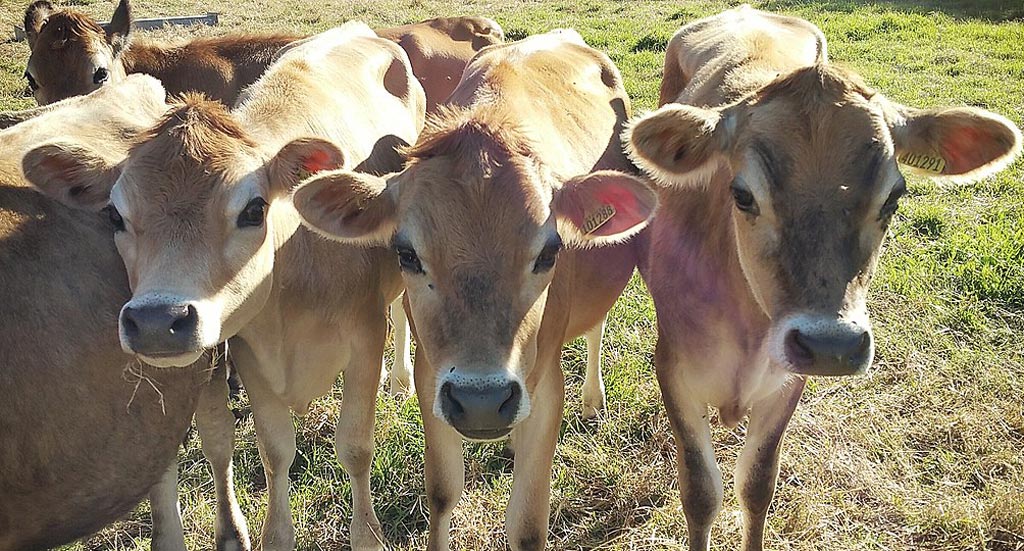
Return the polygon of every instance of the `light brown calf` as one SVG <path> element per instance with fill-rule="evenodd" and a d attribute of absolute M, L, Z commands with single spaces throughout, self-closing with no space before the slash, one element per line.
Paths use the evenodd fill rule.
<path fill-rule="evenodd" d="M 403 51 L 391 42 L 377 37 L 363 23 L 351 23 L 322 34 L 284 53 L 229 113 L 221 105 L 189 94 L 133 149 L 115 187 L 96 185 L 75 193 L 69 172 L 103 172 L 97 153 L 70 143 L 31 154 L 26 160 L 30 178 L 68 203 L 98 210 L 107 204 L 134 295 L 120 313 L 121 346 L 156 366 L 188 364 L 204 350 L 228 338 L 236 366 L 251 399 L 260 449 L 268 479 L 269 507 L 262 535 L 262 549 L 293 549 L 295 542 L 288 499 L 288 471 L 297 450 L 290 410 L 303 413 L 312 400 L 328 392 L 340 372 L 344 373 L 345 393 L 338 419 L 336 444 L 339 458 L 352 480 L 353 512 L 351 535 L 353 549 L 380 549 L 380 528 L 371 503 L 369 470 L 373 451 L 374 406 L 386 333 L 386 307 L 402 290 L 397 263 L 388 249 L 345 246 L 324 240 L 303 227 L 289 200 L 290 188 L 303 177 L 324 168 L 352 168 L 381 174 L 401 168 L 395 147 L 413 142 L 423 125 L 424 98 Z M 222 399 L 197 420 L 213 468 L 219 503 L 217 527 L 218 548 L 249 547 L 246 530 L 231 492 L 231 453 L 218 442 L 232 442 L 234 423 Z"/>
<path fill-rule="evenodd" d="M 110 169 L 102 176 L 109 186 L 117 176 L 133 137 L 152 125 L 166 109 L 163 89 L 154 78 L 138 75 L 91 97 L 68 101 L 55 110 L 0 133 L 0 297 L 5 315 L 0 316 L 0 389 L 0 551 L 55 547 L 86 535 L 128 513 L 151 489 L 154 503 L 169 504 L 169 508 L 154 508 L 154 547 L 174 547 L 182 532 L 176 508 L 176 471 L 168 470 L 194 412 L 200 390 L 208 376 L 204 364 L 182 369 L 161 371 L 148 368 L 122 352 L 116 337 L 118 311 L 130 294 L 122 263 L 115 249 L 109 224 L 104 217 L 68 208 L 32 190 L 22 173 L 23 154 L 54 139 L 55 132 L 101 150 Z"/>
<path fill-rule="evenodd" d="M 851 375 L 864 372 L 871 364 L 874 350 L 865 299 L 884 236 L 906 186 L 896 161 L 931 169 L 930 175 L 971 181 L 1006 166 L 1020 150 L 1020 132 L 1006 119 L 977 108 L 912 109 L 890 101 L 864 85 L 857 76 L 827 64 L 825 40 L 815 26 L 798 19 L 767 14 L 746 6 L 682 27 L 668 45 L 661 98 L 665 106 L 633 123 L 627 133 L 632 157 L 664 186 L 659 214 L 646 235 L 649 252 L 640 267 L 655 302 L 659 328 L 655 367 L 678 447 L 678 474 L 691 551 L 707 551 L 712 523 L 721 507 L 723 487 L 709 432 L 707 405 L 717 407 L 722 423 L 733 426 L 749 412 L 747 440 L 737 465 L 735 485 L 744 516 L 744 550 L 762 550 L 763 529 L 777 478 L 779 445 L 808 375 Z"/>
<path fill-rule="evenodd" d="M 88 16 L 72 9 L 56 10 L 48 0 L 37 0 L 26 9 L 24 24 L 31 52 L 25 74 L 37 102 L 44 105 L 73 96 L 86 94 L 108 83 L 114 83 L 133 73 L 145 73 L 160 79 L 169 94 L 176 95 L 189 91 L 202 92 L 211 98 L 232 105 L 243 89 L 259 79 L 282 46 L 302 37 L 290 35 L 232 35 L 210 38 L 200 38 L 181 43 L 165 43 L 131 40 L 131 8 L 129 0 L 120 0 L 106 31 Z"/>
<path fill-rule="evenodd" d="M 417 348 L 415 374 L 426 439 L 426 492 L 430 511 L 429 550 L 448 549 L 452 512 L 464 489 L 462 440 L 497 440 L 512 434 L 515 448 L 514 484 L 505 520 L 509 545 L 516 550 L 544 549 L 547 534 L 552 459 L 561 419 L 564 387 L 559 361 L 563 343 L 599 323 L 628 281 L 636 260 L 633 245 L 621 243 L 643 227 L 657 205 L 655 193 L 634 177 L 605 169 L 628 167 L 618 135 L 630 107 L 617 69 L 606 56 L 586 46 L 575 31 L 558 31 L 486 49 L 473 60 L 456 91 L 413 149 L 405 171 L 383 178 L 346 171 L 323 172 L 296 190 L 293 201 L 306 222 L 328 237 L 364 245 L 391 244 L 400 259 Z"/>
<path fill-rule="evenodd" d="M 459 83 L 466 66 L 479 50 L 487 46 L 504 42 L 504 32 L 495 21 L 482 17 L 470 16 L 431 19 L 418 23 L 377 30 L 378 35 L 398 43 L 408 54 L 414 72 L 424 89 L 427 100 L 427 112 L 434 112 L 437 106 L 446 100 Z"/>

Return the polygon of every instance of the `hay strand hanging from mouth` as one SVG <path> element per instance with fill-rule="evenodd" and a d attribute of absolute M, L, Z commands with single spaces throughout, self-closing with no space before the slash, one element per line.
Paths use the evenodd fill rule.
<path fill-rule="evenodd" d="M 164 395 L 154 380 L 144 373 L 144 365 L 137 357 L 127 364 L 122 372 L 122 376 L 124 380 L 130 383 L 134 383 L 134 387 L 132 393 L 126 406 L 126 411 L 130 412 L 130 408 L 134 400 L 143 381 L 149 385 L 158 396 L 158 401 L 160 405 L 162 413 L 166 416 L 166 408 Z"/>

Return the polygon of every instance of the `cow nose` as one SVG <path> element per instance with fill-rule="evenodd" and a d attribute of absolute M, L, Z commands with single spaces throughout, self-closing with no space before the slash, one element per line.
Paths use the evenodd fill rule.
<path fill-rule="evenodd" d="M 138 306 L 126 306 L 122 311 L 120 320 L 123 333 L 133 352 L 145 355 L 158 355 L 179 354 L 193 351 L 197 340 L 198 316 L 196 308 L 190 304 L 155 304 Z"/>
<path fill-rule="evenodd" d="M 803 330 L 794 327 L 787 333 L 785 341 L 785 350 L 787 358 L 796 372 L 807 375 L 841 376 L 858 374 L 866 370 L 871 361 L 872 351 L 872 338 L 869 331 L 857 325 L 845 324 L 816 330 Z"/>
<path fill-rule="evenodd" d="M 442 411 L 447 421 L 465 437 L 476 440 L 493 440 L 503 437 L 509 433 L 519 411 L 522 399 L 522 387 L 517 381 L 491 382 L 484 384 L 475 384 L 463 381 L 449 381 L 442 384 L 439 395 Z"/>

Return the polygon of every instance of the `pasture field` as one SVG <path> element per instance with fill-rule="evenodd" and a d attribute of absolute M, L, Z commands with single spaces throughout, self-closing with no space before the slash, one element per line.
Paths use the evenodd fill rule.
<path fill-rule="evenodd" d="M 908 176 L 910 191 L 896 216 L 870 296 L 878 351 L 871 374 L 855 379 L 810 381 L 782 451 L 782 470 L 766 536 L 767 548 L 778 550 L 1023 550 L 1024 542 L 1024 162 L 1019 161 L 998 176 L 969 186 L 940 185 Z M 585 345 L 579 341 L 566 348 L 563 358 L 568 381 L 565 420 L 555 462 L 549 542 L 554 549 L 677 550 L 686 539 L 675 474 L 673 441 L 654 377 L 652 359 L 656 335 L 653 304 L 637 277 L 612 311 L 603 352 L 609 405 L 598 424 L 581 420 L 580 392 L 585 366 Z M 827 35 L 832 61 L 858 70 L 870 84 L 897 101 L 914 106 L 978 105 L 1024 124 L 1024 3 L 1019 0 L 935 0 L 862 4 L 844 0 L 753 2 L 759 8 L 805 17 Z M 727 1 L 469 1 L 456 4 L 437 0 L 135 0 L 135 17 L 221 12 L 221 28 L 160 31 L 159 36 L 184 36 L 228 31 L 285 31 L 312 33 L 353 18 L 386 27 L 440 15 L 483 14 L 498 21 L 511 39 L 559 27 L 575 27 L 591 45 L 609 53 L 621 70 L 636 112 L 655 108 L 666 42 L 678 26 L 735 4 Z M 373 482 L 377 509 L 390 549 L 423 549 L 426 531 L 422 428 L 414 399 L 401 403 L 382 394 L 379 398 Z M 332 449 L 339 394 L 319 401 L 298 424 L 299 451 L 292 469 L 292 503 L 300 549 L 345 549 L 351 490 Z M 454 544 L 462 550 L 505 549 L 502 514 L 511 486 L 511 463 L 500 445 L 467 445 L 467 490 L 455 514 Z M 213 546 L 214 491 L 197 439 L 192 437 L 181 455 L 182 506 L 190 549 L 209 549 Z M 253 535 L 259 534 L 266 490 L 250 417 L 240 422 L 235 460 L 235 483 Z M 713 550 L 737 549 L 740 539 L 740 517 L 730 474 L 744 436 L 744 424 L 734 430 L 715 429 L 715 441 L 726 478 L 726 504 L 715 528 Z M 144 504 L 129 518 L 67 549 L 149 549 L 148 505 Z M 28 50 L 24 43 L 0 43 L 0 110 L 32 106 L 22 75 Z M 21 19 L 27 0 L 0 0 L 0 26 L 5 34 Z M 115 6 L 106 0 L 70 0 L 81 9 L 105 21 Z"/>

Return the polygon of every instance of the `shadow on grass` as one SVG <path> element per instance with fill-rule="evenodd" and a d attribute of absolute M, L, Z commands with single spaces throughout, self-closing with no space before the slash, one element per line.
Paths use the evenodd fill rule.
<path fill-rule="evenodd" d="M 831 12 L 850 13 L 868 7 L 874 6 L 883 9 L 918 14 L 943 13 L 956 19 L 976 19 L 989 22 L 1024 21 L 1024 3 L 1020 0 L 925 0 L 921 1 L 899 0 L 878 0 L 867 2 L 848 0 L 768 0 L 760 3 L 758 7 L 767 10 L 783 10 L 805 8 L 812 8 Z"/>

